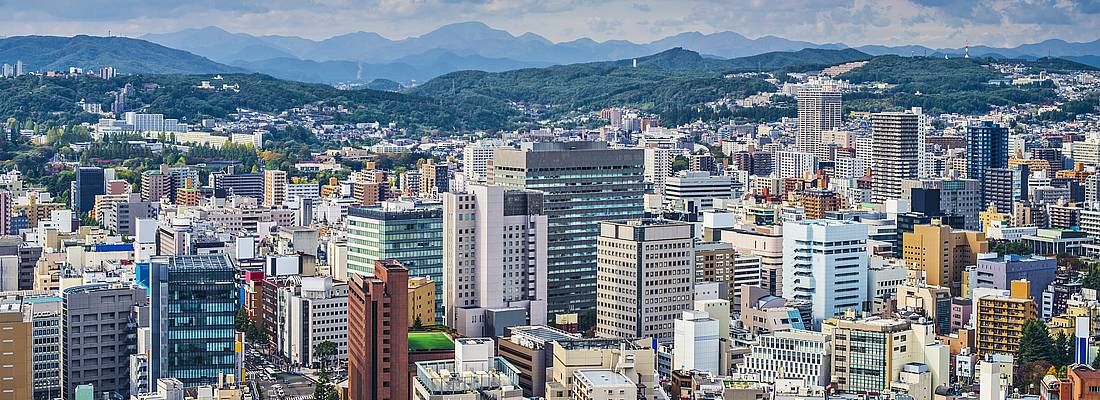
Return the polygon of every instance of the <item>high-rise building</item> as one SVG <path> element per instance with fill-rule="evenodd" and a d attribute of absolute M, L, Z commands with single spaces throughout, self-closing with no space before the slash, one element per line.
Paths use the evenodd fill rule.
<path fill-rule="evenodd" d="M 25 307 L 29 305 L 33 320 L 32 341 L 32 353 L 34 400 L 49 400 L 56 399 L 61 394 L 62 354 L 62 314 L 64 302 L 62 297 L 51 294 L 50 296 L 42 295 L 26 296 L 24 300 Z"/>
<path fill-rule="evenodd" d="M 805 217 L 809 219 L 820 219 L 825 218 L 826 213 L 838 210 L 840 207 L 840 197 L 835 191 L 824 189 L 811 189 L 800 192 L 799 202 L 804 210 Z"/>
<path fill-rule="evenodd" d="M 998 169 L 989 169 L 986 173 L 986 182 L 982 182 L 982 199 L 984 205 L 994 204 L 998 213 L 1012 213 L 1015 202 L 1025 202 L 1029 200 L 1029 183 L 1031 174 L 1030 167 L 1024 163 L 1010 168 Z"/>
<path fill-rule="evenodd" d="M 430 159 L 420 166 L 420 183 L 419 187 L 420 191 L 419 196 L 429 198 L 436 198 L 450 190 L 450 172 L 450 164 L 447 162 L 436 162 Z"/>
<path fill-rule="evenodd" d="M 33 375 L 32 362 L 32 344 L 33 327 L 34 323 L 29 304 L 24 304 L 24 300 L 17 296 L 0 299 L 0 366 L 0 396 L 13 399 L 33 399 L 34 389 L 33 381 L 38 378 Z"/>
<path fill-rule="evenodd" d="M 599 222 L 610 219 L 634 219 L 643 217 L 643 197 L 645 186 L 643 179 L 644 151 L 637 149 L 608 149 L 606 143 L 598 142 L 525 143 L 521 149 L 497 149 L 489 176 L 489 183 L 506 187 L 539 190 L 543 192 L 547 206 L 543 210 L 548 219 L 548 314 L 579 313 L 582 325 L 592 326 L 596 302 L 596 242 L 599 235 Z"/>
<path fill-rule="evenodd" d="M 62 335 L 64 342 L 62 353 L 62 397 L 68 399 L 73 398 L 77 386 L 91 384 L 97 393 L 109 393 L 125 398 L 129 396 L 129 357 L 136 351 L 128 345 L 136 339 L 140 308 L 148 306 L 148 299 L 144 290 L 137 286 L 101 283 L 92 283 L 64 289 L 61 293 L 63 298 Z"/>
<path fill-rule="evenodd" d="M 803 178 L 814 173 L 817 169 L 818 165 L 818 158 L 813 153 L 790 151 L 780 151 L 775 153 L 775 176 L 779 178 Z"/>
<path fill-rule="evenodd" d="M 463 150 L 463 172 L 466 176 L 466 180 L 473 183 L 480 182 L 485 182 L 487 177 L 488 167 L 493 158 L 495 152 L 499 145 L 484 141 L 468 144 Z"/>
<path fill-rule="evenodd" d="M 444 316 L 442 290 L 438 285 L 443 281 L 443 210 L 438 203 L 384 202 L 379 205 L 368 207 L 351 207 L 345 220 L 348 240 L 347 269 L 352 274 L 372 274 L 376 261 L 391 259 L 400 261 L 413 277 L 427 277 L 436 283 L 436 322 L 442 323 Z"/>
<path fill-rule="evenodd" d="M 842 104 L 841 93 L 824 89 L 820 87 L 807 87 L 797 93 L 798 128 L 797 141 L 797 148 L 799 152 L 814 154 L 822 157 L 826 155 L 821 142 L 821 136 L 822 132 L 840 127 L 841 123 Z"/>
<path fill-rule="evenodd" d="M 638 219 L 633 220 L 601 222 L 597 247 L 598 251 L 596 336 L 618 338 L 651 337 L 663 342 L 672 341 L 674 329 L 673 322 L 684 311 L 691 310 L 693 306 L 694 276 L 693 267 L 695 263 L 693 225 L 665 220 Z"/>
<path fill-rule="evenodd" d="M 453 327 L 466 337 L 500 337 L 509 325 L 546 325 L 547 218 L 543 213 L 543 193 L 535 191 L 508 189 L 497 186 L 469 185 L 466 193 L 446 193 L 443 197 L 443 264 L 442 287 L 447 326 Z"/>
<path fill-rule="evenodd" d="M 701 215 L 703 211 L 712 209 L 714 199 L 727 199 L 735 197 L 733 178 L 729 176 L 713 175 L 709 172 L 701 171 L 680 171 L 674 176 L 668 177 L 665 183 L 664 202 L 670 209 Z"/>
<path fill-rule="evenodd" d="M 208 254 L 204 255 L 164 256 L 153 257 L 150 262 L 150 323 L 152 335 L 150 366 L 150 378 L 175 378 L 189 386 L 218 383 L 219 374 L 236 375 L 240 369 L 234 323 L 237 306 L 236 269 L 225 254 Z"/>
<path fill-rule="evenodd" d="M 77 167 L 74 186 L 75 190 L 72 194 L 73 210 L 82 217 L 93 210 L 95 203 L 95 196 L 105 194 L 105 186 L 104 169 L 97 167 Z"/>
<path fill-rule="evenodd" d="M 12 193 L 7 190 L 0 190 L 0 235 L 4 235 L 12 233 L 11 226 L 11 219 L 13 215 L 13 207 L 12 209 L 13 202 Z"/>
<path fill-rule="evenodd" d="M 1008 130 L 990 121 L 982 121 L 978 124 L 967 126 L 966 133 L 967 138 L 966 142 L 967 178 L 976 180 L 984 184 L 987 182 L 987 172 L 992 169 L 1008 168 Z"/>
<path fill-rule="evenodd" d="M 950 288 L 953 295 L 961 295 L 962 270 L 976 262 L 978 254 L 988 252 L 989 246 L 984 233 L 975 231 L 957 231 L 949 226 L 939 224 L 937 220 L 933 225 L 915 225 L 912 232 L 907 232 L 902 234 L 903 257 L 908 267 L 923 275 L 924 281 L 930 285 Z"/>
<path fill-rule="evenodd" d="M 861 311 L 867 298 L 868 264 L 867 244 L 868 236 L 868 225 L 850 221 L 828 220 L 787 221 L 783 226 L 783 297 L 791 300 L 812 302 L 812 321 L 816 327 L 825 319 L 849 310 Z"/>
<path fill-rule="evenodd" d="M 872 114 L 872 136 L 873 140 L 872 169 L 872 200 L 876 203 L 882 203 L 892 199 L 898 199 L 902 197 L 901 184 L 904 179 L 918 179 L 918 118 L 916 114 L 900 112 Z"/>
<path fill-rule="evenodd" d="M 902 182 L 902 199 L 909 200 L 916 210 L 918 201 L 913 195 L 913 189 L 938 190 L 939 203 L 934 205 L 943 215 L 958 216 L 964 217 L 966 229 L 979 229 L 978 215 L 985 207 L 981 201 L 981 182 L 974 179 L 932 179 L 906 180 Z"/>
<path fill-rule="evenodd" d="M 1019 350 L 1019 342 L 1023 332 L 1023 327 L 1027 322 L 1039 319 L 1036 300 L 1030 297 L 1030 283 L 1025 280 L 1011 282 L 1009 290 L 982 288 L 974 288 L 972 297 L 975 303 L 972 323 L 976 330 L 976 350 L 979 355 L 995 354 L 999 353 L 1015 355 Z"/>
<path fill-rule="evenodd" d="M 396 260 L 381 260 L 375 262 L 370 275 L 353 274 L 349 282 L 348 315 L 348 399 L 405 400 L 410 398 L 408 363 L 407 290 L 409 270 Z"/>
<path fill-rule="evenodd" d="M 159 170 L 148 170 L 142 172 L 141 179 L 141 193 L 144 200 L 155 203 L 160 201 L 161 198 L 169 197 L 172 191 L 171 184 L 171 178 L 168 174 L 164 173 Z M 170 198 L 171 202 L 175 200 Z"/>
<path fill-rule="evenodd" d="M 263 206 L 272 207 L 281 205 L 285 202 L 287 194 L 288 177 L 286 171 L 276 170 L 264 170 Z"/>
<path fill-rule="evenodd" d="M 664 194 L 667 180 L 672 174 L 673 162 L 679 150 L 667 148 L 652 147 L 644 149 L 644 173 L 646 181 L 652 183 L 654 192 L 658 194 Z"/>

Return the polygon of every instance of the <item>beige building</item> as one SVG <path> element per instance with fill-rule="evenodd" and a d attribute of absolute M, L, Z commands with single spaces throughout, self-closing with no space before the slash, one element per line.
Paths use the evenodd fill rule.
<path fill-rule="evenodd" d="M 622 339 L 575 339 L 575 340 L 554 341 L 551 367 L 548 373 L 545 394 L 547 400 L 567 400 L 576 399 L 575 393 L 591 386 L 584 383 L 575 373 L 581 371 L 601 370 L 620 376 L 615 380 L 628 380 L 634 384 L 635 394 L 642 393 L 642 398 L 651 399 L 655 398 L 659 383 L 656 379 L 656 357 L 653 349 L 648 346 L 646 340 L 633 341 Z M 629 397 L 611 397 L 607 399 L 633 399 Z M 606 398 L 590 396 L 586 398 L 602 399 Z M 615 396 L 620 395 L 616 389 Z"/>
<path fill-rule="evenodd" d="M 418 320 L 422 325 L 430 325 L 434 324 L 436 319 L 435 308 L 435 285 L 429 277 L 418 277 L 416 278 L 410 278 L 408 284 L 408 313 L 409 319 L 408 323 L 410 327 L 414 326 Z"/>
<path fill-rule="evenodd" d="M 264 170 L 264 186 L 263 205 L 269 207 L 281 205 L 286 201 L 288 181 L 287 172 L 279 170 Z"/>
<path fill-rule="evenodd" d="M 0 398 L 21 399 L 31 399 L 33 394 L 32 375 L 32 330 L 33 322 L 29 313 L 29 307 L 25 312 L 21 298 L 9 299 L 0 302 Z"/>
<path fill-rule="evenodd" d="M 601 222 L 597 245 L 597 290 L 596 335 L 600 337 L 619 338 L 635 338 L 654 337 L 663 342 L 673 339 L 673 322 L 685 311 L 693 308 L 694 270 L 695 263 L 693 226 L 687 223 L 650 219 Z"/>
<path fill-rule="evenodd" d="M 882 319 L 877 317 L 857 319 L 850 316 L 845 318 L 831 318 L 822 325 L 822 332 L 832 338 L 832 347 L 830 367 L 832 380 L 841 392 L 875 395 L 889 393 L 893 384 L 900 380 L 904 369 L 909 365 L 925 365 L 932 377 L 928 381 L 928 391 L 949 381 L 949 348 L 937 342 L 933 325 L 913 323 L 903 319 Z"/>
<path fill-rule="evenodd" d="M 984 233 L 973 231 L 956 231 L 935 221 L 930 225 L 914 225 L 914 231 L 905 233 L 902 238 L 903 250 L 903 257 L 909 269 L 916 275 L 923 275 L 925 282 L 930 285 L 950 288 L 953 295 L 960 295 L 963 269 L 976 263 L 977 254 L 989 252 L 989 245 Z"/>

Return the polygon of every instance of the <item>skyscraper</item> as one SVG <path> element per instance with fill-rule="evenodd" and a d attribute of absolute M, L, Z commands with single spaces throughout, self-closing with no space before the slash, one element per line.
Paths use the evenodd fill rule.
<path fill-rule="evenodd" d="M 1006 129 L 990 121 L 982 121 L 977 125 L 971 125 L 967 127 L 966 135 L 967 137 L 966 144 L 967 178 L 979 181 L 982 185 L 982 206 L 987 205 L 984 200 L 986 195 L 987 175 L 989 170 L 1007 168 L 1008 156 L 1008 133 Z"/>
<path fill-rule="evenodd" d="M 596 241 L 599 234 L 599 222 L 612 219 L 634 219 L 643 217 L 643 197 L 645 185 L 643 179 L 644 153 L 639 149 L 608 149 L 605 142 L 547 142 L 543 143 L 526 143 L 519 149 L 498 149 L 494 156 L 492 168 L 489 173 L 489 184 L 542 191 L 545 196 L 544 212 L 548 219 L 548 312 L 552 315 L 563 313 L 578 313 L 581 317 L 581 324 L 589 326 L 594 322 L 596 299 Z"/>
<path fill-rule="evenodd" d="M 348 240 L 347 268 L 349 273 L 365 275 L 374 273 L 375 262 L 389 259 L 400 260 L 412 277 L 429 277 L 436 285 L 436 308 L 437 322 L 441 323 L 444 316 L 441 285 L 443 278 L 443 210 L 438 203 L 384 202 L 379 205 L 368 207 L 353 207 L 349 209 L 346 225 Z"/>
<path fill-rule="evenodd" d="M 848 309 L 859 311 L 867 299 L 868 259 L 866 244 L 868 237 L 868 225 L 850 221 L 828 220 L 803 220 L 786 222 L 783 226 L 783 297 L 791 300 L 811 302 L 813 323 L 816 327 L 825 319 L 841 313 Z"/>
<path fill-rule="evenodd" d="M 104 169 L 97 167 L 78 167 L 76 171 L 75 184 L 74 186 L 75 190 L 72 195 L 72 203 L 74 210 L 78 215 L 83 216 L 94 209 L 95 201 L 95 196 L 105 194 L 105 186 Z"/>
<path fill-rule="evenodd" d="M 496 186 L 470 185 L 467 193 L 444 193 L 443 232 L 443 270 L 442 285 L 446 323 L 467 337 L 502 336 L 507 325 L 544 325 L 546 321 L 546 262 L 547 218 L 543 213 L 543 193 L 536 191 L 508 189 Z"/>
<path fill-rule="evenodd" d="M 92 384 L 97 393 L 116 393 L 123 398 L 129 397 L 129 356 L 135 352 L 126 344 L 135 339 L 138 325 L 138 309 L 149 304 L 144 290 L 135 286 L 118 284 L 92 283 L 63 289 L 62 335 L 64 343 L 62 347 L 62 396 L 67 399 L 72 398 L 77 385 Z M 232 317 L 230 321 L 232 331 Z"/>
<path fill-rule="evenodd" d="M 348 361 L 349 399 L 409 400 L 407 301 L 407 290 L 409 270 L 395 260 L 375 261 L 372 275 L 353 274 L 349 280 L 348 315 Z"/>
<path fill-rule="evenodd" d="M 636 338 L 651 337 L 664 342 L 671 342 L 674 335 L 674 320 L 693 308 L 694 272 L 695 259 L 693 226 L 687 223 L 648 219 L 601 222 L 598 241 L 597 304 L 596 336 L 612 338 Z"/>
<path fill-rule="evenodd" d="M 918 178 L 918 115 L 910 113 L 891 112 L 872 114 L 872 132 L 873 144 L 872 167 L 872 202 L 883 203 L 888 200 L 902 198 L 902 180 Z"/>
<path fill-rule="evenodd" d="M 151 381 L 161 378 L 175 378 L 189 386 L 217 383 L 220 373 L 235 375 L 239 370 L 234 321 L 237 308 L 236 269 L 225 254 L 209 254 L 208 255 L 164 256 L 152 257 L 150 269 L 150 323 L 152 334 L 152 352 L 150 360 Z"/>
<path fill-rule="evenodd" d="M 820 157 L 827 157 L 826 150 L 821 144 L 821 132 L 837 128 L 841 125 L 841 115 L 842 111 L 841 94 L 836 91 L 826 90 L 820 87 L 815 86 L 803 89 L 797 93 L 798 126 L 797 143 L 797 148 L 799 152 L 814 154 Z"/>

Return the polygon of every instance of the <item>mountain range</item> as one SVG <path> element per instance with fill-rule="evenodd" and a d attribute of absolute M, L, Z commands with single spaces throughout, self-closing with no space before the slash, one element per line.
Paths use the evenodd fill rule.
<path fill-rule="evenodd" d="M 247 72 L 242 68 L 225 65 L 183 50 L 174 49 L 143 40 L 121 37 L 102 37 L 80 35 L 72 37 L 44 36 L 19 36 L 0 39 L 0 62 L 11 64 L 22 61 L 27 71 L 48 70 L 66 70 L 70 67 L 94 69 L 110 66 L 119 71 L 162 74 L 171 73 L 181 73 L 185 74 Z"/>
<path fill-rule="evenodd" d="M 322 40 L 314 40 L 291 36 L 258 36 L 240 33 L 231 33 L 216 27 L 190 29 L 172 33 L 143 35 L 144 39 L 170 47 L 189 51 L 223 63 L 272 74 L 301 74 L 300 68 L 323 68 L 338 75 L 325 74 L 325 81 L 346 81 L 350 75 L 350 63 L 333 72 L 329 61 L 354 61 L 357 80 L 385 77 L 407 82 L 399 76 L 374 75 L 393 69 L 407 71 L 409 76 L 430 77 L 451 68 L 502 71 L 518 68 L 626 59 L 648 55 L 674 48 L 684 48 L 714 58 L 735 58 L 779 51 L 795 51 L 806 48 L 827 49 L 852 48 L 871 55 L 936 56 L 965 54 L 966 48 L 932 48 L 918 45 L 892 46 L 873 45 L 851 46 L 841 43 L 815 43 L 772 36 L 752 38 L 730 31 L 712 33 L 686 32 L 647 43 L 636 43 L 624 40 L 596 41 L 588 38 L 556 43 L 534 33 L 515 35 L 474 21 L 443 26 L 424 35 L 394 40 L 373 32 L 354 32 Z M 1048 56 L 1071 57 L 1078 61 L 1096 65 L 1100 50 L 1100 39 L 1091 42 L 1075 43 L 1053 39 L 1009 48 L 974 46 L 969 48 L 969 55 L 1031 59 Z M 294 59 L 321 63 L 295 63 Z"/>

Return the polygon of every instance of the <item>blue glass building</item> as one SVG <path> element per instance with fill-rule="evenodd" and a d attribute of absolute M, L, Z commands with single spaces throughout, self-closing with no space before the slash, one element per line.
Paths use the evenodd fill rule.
<path fill-rule="evenodd" d="M 986 204 L 987 178 L 989 170 L 1007 168 L 1008 158 L 1008 130 L 990 121 L 982 121 L 977 125 L 967 126 L 966 154 L 967 166 L 967 178 L 978 180 L 982 185 L 982 201 L 983 209 Z"/>
<path fill-rule="evenodd" d="M 219 254 L 155 257 L 151 260 L 150 270 L 152 349 L 150 371 L 152 378 L 176 378 L 187 386 L 217 383 L 219 373 L 234 374 L 238 371 L 238 355 L 236 350 L 234 318 L 237 307 L 237 293 L 234 267 L 227 256 Z"/>

